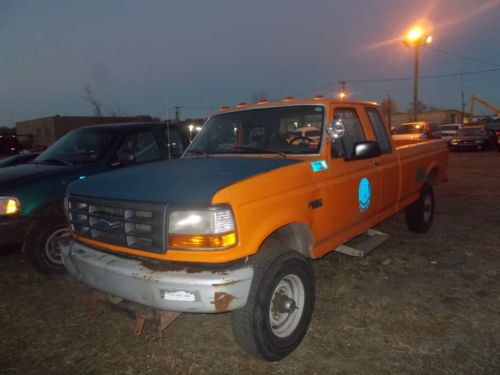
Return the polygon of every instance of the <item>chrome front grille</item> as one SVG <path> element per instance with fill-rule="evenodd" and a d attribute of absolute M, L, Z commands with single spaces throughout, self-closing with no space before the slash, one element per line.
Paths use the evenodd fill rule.
<path fill-rule="evenodd" d="M 159 253 L 163 253 L 166 248 L 165 217 L 166 206 L 161 204 L 140 203 L 124 201 L 105 200 L 71 196 L 68 201 L 68 214 L 71 228 L 77 235 L 101 242 L 142 250 Z"/>

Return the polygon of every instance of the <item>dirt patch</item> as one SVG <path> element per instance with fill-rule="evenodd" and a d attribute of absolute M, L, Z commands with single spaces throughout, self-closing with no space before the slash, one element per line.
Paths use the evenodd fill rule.
<path fill-rule="evenodd" d="M 299 348 L 282 362 L 271 364 L 251 359 L 241 351 L 232 336 L 229 314 L 204 315 L 182 314 L 168 329 L 166 336 L 154 342 L 132 334 L 133 322 L 124 315 L 108 310 L 93 319 L 86 311 L 85 304 L 93 291 L 69 277 L 46 277 L 33 271 L 18 252 L 0 256 L 0 374 L 77 374 L 254 373 L 329 373 L 333 374 L 412 373 L 428 374 L 433 373 L 500 373 L 500 152 L 465 152 L 451 154 L 449 181 L 436 189 L 437 209 L 433 229 L 424 235 L 407 232 L 402 213 L 375 228 L 390 235 L 391 239 L 362 260 L 335 253 L 313 262 L 317 283 L 317 302 L 310 330 Z"/>

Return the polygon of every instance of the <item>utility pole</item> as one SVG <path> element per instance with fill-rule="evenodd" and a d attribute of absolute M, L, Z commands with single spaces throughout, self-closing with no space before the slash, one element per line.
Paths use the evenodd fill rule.
<path fill-rule="evenodd" d="M 392 129 L 392 124 L 391 117 L 393 108 L 392 107 L 392 103 L 390 94 L 388 94 L 387 99 L 387 112 L 389 127 L 389 129 Z"/>
<path fill-rule="evenodd" d="M 466 105 L 464 97 L 463 79 L 463 68 L 461 67 L 460 77 L 461 81 L 461 96 L 462 114 L 462 123 L 464 122 L 465 114 L 465 105 Z"/>
<path fill-rule="evenodd" d="M 180 121 L 180 109 L 184 107 L 178 106 L 174 106 L 175 110 L 175 119 L 178 124 Z"/>
<path fill-rule="evenodd" d="M 413 103 L 413 121 L 417 121 L 418 115 L 418 92 L 419 70 L 419 61 L 420 47 L 420 43 L 415 43 L 415 53 L 414 74 L 414 82 Z"/>
<path fill-rule="evenodd" d="M 344 81 L 339 81 L 340 86 L 341 84 L 341 90 L 340 97 L 343 101 L 345 99 L 346 95 L 346 82 Z"/>

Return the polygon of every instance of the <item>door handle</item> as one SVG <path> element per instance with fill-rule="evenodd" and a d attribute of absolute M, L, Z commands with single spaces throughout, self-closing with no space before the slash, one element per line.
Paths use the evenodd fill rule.
<path fill-rule="evenodd" d="M 381 164 L 377 161 L 373 161 L 371 162 L 370 162 L 369 166 L 373 167 L 377 167 Z"/>

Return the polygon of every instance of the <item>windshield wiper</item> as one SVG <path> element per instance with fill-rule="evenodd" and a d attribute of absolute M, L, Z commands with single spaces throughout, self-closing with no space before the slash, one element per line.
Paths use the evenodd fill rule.
<path fill-rule="evenodd" d="M 270 153 L 277 154 L 281 156 L 286 159 L 286 153 L 277 150 L 264 148 L 260 148 L 251 146 L 235 145 L 232 145 L 227 147 L 233 149 L 238 150 L 238 149 L 242 150 L 253 151 L 259 153 Z"/>
<path fill-rule="evenodd" d="M 196 150 L 188 150 L 186 154 L 186 156 L 190 154 L 200 155 L 204 157 L 208 157 L 208 153 L 206 151 Z"/>
<path fill-rule="evenodd" d="M 73 166 L 74 164 L 71 162 L 66 160 L 54 158 L 50 158 L 48 159 L 40 160 L 36 160 L 33 162 L 45 164 L 50 164 L 57 163 L 63 165 L 69 166 Z"/>

